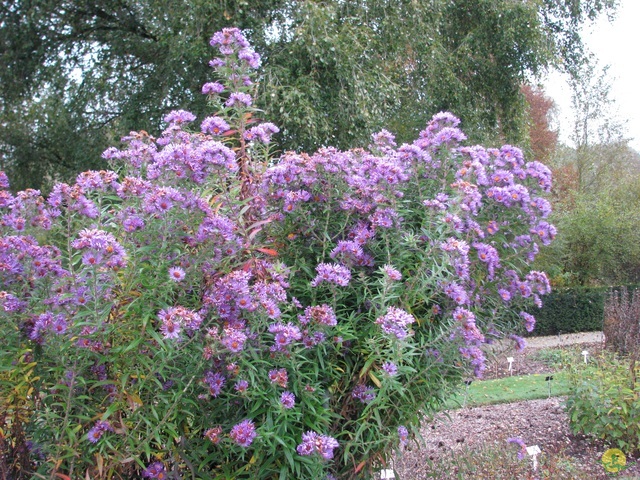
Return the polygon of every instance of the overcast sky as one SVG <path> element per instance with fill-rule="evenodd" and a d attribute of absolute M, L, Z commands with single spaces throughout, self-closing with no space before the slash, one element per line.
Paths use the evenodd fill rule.
<path fill-rule="evenodd" d="M 583 29 L 583 38 L 589 50 L 597 56 L 601 66 L 610 65 L 608 75 L 611 86 L 611 96 L 616 102 L 619 119 L 627 121 L 626 136 L 633 139 L 629 144 L 640 152 L 640 0 L 621 0 L 614 22 L 610 22 L 604 17 Z M 551 73 L 545 82 L 545 91 L 557 104 L 561 140 L 570 145 L 571 121 L 571 91 L 562 76 L 557 73 Z"/>

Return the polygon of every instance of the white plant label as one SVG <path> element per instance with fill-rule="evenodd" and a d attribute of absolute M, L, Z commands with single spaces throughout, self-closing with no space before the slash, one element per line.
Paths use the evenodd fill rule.
<path fill-rule="evenodd" d="M 507 361 L 509 365 L 508 367 L 508 371 L 511 372 L 512 370 L 512 365 L 514 361 L 514 357 L 507 357 Z"/>
<path fill-rule="evenodd" d="M 541 452 L 541 450 L 538 445 L 534 445 L 532 446 L 526 447 L 527 454 L 531 456 L 540 454 Z"/>
<path fill-rule="evenodd" d="M 385 469 L 380 472 L 380 478 L 383 479 L 394 479 L 396 478 L 393 470 L 389 469 Z"/>
<path fill-rule="evenodd" d="M 533 471 L 537 471 L 537 465 L 538 467 L 537 459 L 537 455 L 541 453 L 539 446 L 535 445 L 526 448 L 527 453 L 532 457 L 533 465 Z"/>
<path fill-rule="evenodd" d="M 589 354 L 589 352 L 585 350 L 581 352 L 581 353 L 584 358 L 584 362 L 585 364 L 589 361 L 587 361 L 587 358 Z"/>

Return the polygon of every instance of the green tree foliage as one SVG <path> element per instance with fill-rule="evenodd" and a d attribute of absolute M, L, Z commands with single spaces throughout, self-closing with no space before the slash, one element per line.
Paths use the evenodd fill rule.
<path fill-rule="evenodd" d="M 322 2 L 307 0 L 224 0 L 220 1 L 130 0 L 1 0 L 0 15 L 0 166 L 12 174 L 14 188 L 45 186 L 55 179 L 69 177 L 84 168 L 100 166 L 99 154 L 109 142 L 133 129 L 146 129 L 155 135 L 160 131 L 162 115 L 172 108 L 185 108 L 201 114 L 207 103 L 197 90 L 211 72 L 206 63 L 209 36 L 223 26 L 240 26 L 268 62 L 261 87 L 265 94 L 264 111 L 283 128 L 280 149 L 312 148 L 326 144 L 346 147 L 366 144 L 371 130 L 384 126 L 397 132 L 400 140 L 411 138 L 434 112 L 448 109 L 465 119 L 464 127 L 474 140 L 499 140 L 520 143 L 525 137 L 525 106 L 519 87 L 524 78 L 559 60 L 570 68 L 580 56 L 579 25 L 586 19 L 614 9 L 616 0 L 549 0 L 539 1 L 485 0 L 450 1 L 440 0 L 334 0 Z"/>
<path fill-rule="evenodd" d="M 592 59 L 575 70 L 572 82 L 574 119 L 572 139 L 574 147 L 559 148 L 552 162 L 555 180 L 553 223 L 558 227 L 557 242 L 539 258 L 541 268 L 547 268 L 558 284 L 601 285 L 631 284 L 640 282 L 640 166 L 640 155 L 628 146 L 623 124 L 616 116 L 615 102 L 610 94 L 610 86 L 606 68 L 599 69 L 596 60 Z"/>

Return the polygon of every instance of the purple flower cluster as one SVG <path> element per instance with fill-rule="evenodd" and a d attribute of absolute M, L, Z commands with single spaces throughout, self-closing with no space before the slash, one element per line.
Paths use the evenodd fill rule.
<path fill-rule="evenodd" d="M 59 183 L 54 186 L 46 202 L 52 207 L 49 211 L 52 218 L 58 218 L 61 214 L 61 209 L 65 207 L 70 211 L 89 218 L 95 219 L 99 216 L 99 212 L 98 208 L 93 201 L 86 197 L 84 190 L 78 185 L 70 186 L 63 183 Z"/>
<path fill-rule="evenodd" d="M 109 422 L 103 421 L 97 421 L 87 434 L 87 438 L 89 442 L 93 443 L 97 443 L 106 431 L 113 431 L 113 429 Z"/>
<path fill-rule="evenodd" d="M 157 310 L 156 327 L 166 339 L 184 339 L 170 351 L 201 352 L 208 365 L 201 374 L 202 399 L 219 403 L 229 399 L 235 412 L 246 412 L 252 397 L 266 387 L 283 419 L 307 413 L 297 407 L 294 390 L 305 397 L 325 398 L 333 387 L 308 372 L 309 348 L 321 344 L 318 354 L 337 351 L 338 355 L 360 355 L 361 336 L 371 328 L 357 329 L 374 318 L 385 336 L 409 342 L 416 319 L 410 312 L 420 312 L 420 325 L 451 326 L 449 339 L 456 341 L 452 356 L 465 359 L 479 377 L 485 369 L 484 336 L 500 336 L 489 323 L 510 307 L 515 313 L 551 290 L 546 275 L 540 272 L 520 273 L 556 235 L 556 229 L 546 221 L 552 208 L 543 196 L 551 186 L 550 170 L 538 162 L 526 163 L 520 150 L 508 145 L 498 149 L 459 146 L 465 138 L 457 118 L 447 113 L 436 114 L 414 143 L 397 146 L 394 136 L 385 130 L 373 135 L 370 150 L 324 148 L 312 155 L 288 152 L 275 162 L 267 145 L 279 129 L 271 123 L 255 123 L 250 71 L 261 61 L 239 29 L 229 28 L 215 34 L 210 42 L 224 57 L 210 62 L 222 80 L 205 84 L 201 91 L 220 116 L 207 116 L 193 134 L 194 114 L 180 109 L 166 114 L 167 127 L 157 140 L 144 132 L 130 132 L 121 151 L 111 147 L 103 155 L 123 177 L 109 170 L 80 173 L 74 185 L 57 184 L 47 201 L 35 190 L 9 194 L 7 177 L 0 172 L 0 228 L 15 235 L 0 238 L 0 314 L 22 320 L 29 339 L 42 344 L 47 333 L 59 343 L 71 337 L 84 354 L 101 359 L 63 380 L 71 387 L 79 375 L 116 394 L 107 372 L 117 375 L 119 367 L 105 356 L 119 338 L 111 333 L 139 312 L 142 302 Z M 263 258 L 294 258 L 281 251 L 288 240 L 317 256 L 312 288 L 328 282 L 330 288 L 289 292 L 289 269 Z M 85 228 L 70 242 L 72 259 L 62 250 L 37 244 L 43 230 L 63 221 Z M 376 391 L 356 377 L 338 382 L 347 392 L 347 404 L 365 403 L 353 412 L 377 408 Z M 308 430 L 297 447 L 298 454 L 332 459 L 337 440 Z M 228 439 L 247 449 L 257 436 L 254 421 L 246 419 L 232 427 Z M 397 380 L 398 366 L 392 361 L 374 363 L 387 386 Z M 352 312 L 343 312 L 345 296 L 363 287 L 362 303 Z M 86 437 L 95 444 L 111 427 L 108 422 L 97 422 Z M 142 472 L 145 478 L 164 478 L 164 463 L 155 462 Z M 224 431 L 219 425 L 203 433 L 214 445 L 222 442 Z M 449 349 L 427 351 L 429 362 L 445 362 Z M 396 350 L 388 356 L 411 370 L 416 364 Z M 100 325 L 86 324 L 92 308 L 106 312 Z M 153 359 L 157 341 L 143 341 L 140 354 Z M 269 365 L 263 371 L 246 371 L 248 358 L 262 359 L 252 366 Z M 535 317 L 521 310 L 526 330 L 534 329 Z M 142 290 L 167 280 L 155 298 Z M 408 441 L 408 430 L 402 425 L 396 431 L 402 446 Z M 307 256 L 299 256 L 296 271 L 308 272 Z M 172 384 L 157 373 L 157 385 L 169 389 Z M 335 345 L 323 343 L 336 326 Z M 290 391 L 286 364 L 296 379 Z M 414 306 L 411 289 L 424 294 Z M 261 176 L 253 175 L 261 165 L 270 165 Z M 391 300 L 401 302 L 381 315 Z M 317 220 L 328 212 L 336 215 L 327 221 Z M 209 329 L 198 332 L 206 317 Z"/>
<path fill-rule="evenodd" d="M 511 443 L 515 444 L 519 446 L 519 450 L 517 456 L 517 457 L 520 460 L 526 457 L 526 449 L 527 447 L 525 443 L 521 438 L 517 437 L 507 438 L 507 443 Z"/>
<path fill-rule="evenodd" d="M 62 335 L 67 332 L 68 324 L 65 314 L 59 314 L 55 315 L 49 312 L 38 315 L 39 316 L 35 317 L 32 329 L 29 334 L 29 339 L 39 343 L 43 342 L 43 332 L 48 331 L 58 335 Z"/>
<path fill-rule="evenodd" d="M 175 110 L 177 111 L 172 111 L 167 115 L 165 116 L 164 121 L 171 124 L 181 124 L 193 122 L 197 118 L 192 113 L 184 110 Z"/>
<path fill-rule="evenodd" d="M 283 388 L 287 388 L 288 379 L 288 375 L 286 369 L 282 368 L 280 369 L 273 369 L 268 372 L 268 377 L 271 383 L 277 384 Z"/>
<path fill-rule="evenodd" d="M 232 428 L 230 434 L 230 438 L 238 445 L 244 447 L 249 447 L 257 435 L 254 423 L 250 420 L 246 419 L 241 422 Z"/>
<path fill-rule="evenodd" d="M 368 387 L 363 384 L 359 384 L 352 390 L 352 397 L 359 400 L 363 403 L 367 404 L 374 400 L 376 396 L 375 390 L 371 387 Z"/>
<path fill-rule="evenodd" d="M 395 336 L 397 339 L 401 340 L 407 337 L 408 335 L 406 328 L 410 325 L 415 322 L 415 318 L 410 314 L 401 309 L 394 307 L 389 307 L 386 314 L 383 316 L 378 318 L 375 323 L 381 326 L 382 331 L 387 334 Z"/>
<path fill-rule="evenodd" d="M 525 323 L 525 328 L 527 332 L 531 332 L 534 330 L 536 321 L 534 316 L 526 312 L 521 311 L 523 312 L 520 312 L 520 316 L 524 319 Z"/>
<path fill-rule="evenodd" d="M 384 265 L 383 267 L 383 271 L 387 278 L 391 281 L 399 281 L 402 279 L 402 275 L 400 271 L 397 270 L 397 269 L 390 265 Z"/>
<path fill-rule="evenodd" d="M 159 461 L 150 464 L 142 473 L 142 478 L 159 479 L 165 479 L 165 468 L 163 463 Z"/>
<path fill-rule="evenodd" d="M 97 229 L 85 229 L 79 232 L 79 238 L 70 243 L 73 248 L 84 251 L 82 258 L 82 263 L 87 266 L 95 268 L 104 267 L 112 269 L 118 269 L 126 267 L 126 253 L 124 249 L 111 233 Z"/>
<path fill-rule="evenodd" d="M 182 327 L 192 331 L 198 330 L 203 320 L 202 316 L 199 313 L 181 306 L 177 306 L 161 310 L 158 314 L 158 319 L 162 322 L 160 329 L 165 339 L 179 339 Z"/>
<path fill-rule="evenodd" d="M 324 304 L 323 305 L 311 306 L 304 309 L 304 314 L 298 316 L 299 320 L 302 325 L 312 324 L 323 325 L 332 327 L 337 325 L 337 318 L 331 306 Z"/>
<path fill-rule="evenodd" d="M 280 398 L 280 402 L 285 409 L 290 409 L 294 407 L 295 405 L 295 396 L 292 392 L 286 391 L 282 393 Z"/>
<path fill-rule="evenodd" d="M 388 376 L 392 377 L 398 374 L 398 369 L 395 363 L 387 361 L 388 362 L 383 363 L 381 367 L 381 368 Z"/>
<path fill-rule="evenodd" d="M 243 134 L 243 138 L 248 141 L 258 141 L 266 144 L 270 142 L 272 135 L 280 131 L 278 127 L 272 123 L 266 122 L 254 127 L 253 127 L 248 130 Z"/>
<path fill-rule="evenodd" d="M 212 95 L 221 94 L 225 89 L 224 85 L 218 82 L 208 82 L 203 85 L 202 89 L 202 93 L 208 95 Z"/>
<path fill-rule="evenodd" d="M 215 33 L 210 41 L 210 45 L 219 49 L 220 53 L 224 56 L 230 56 L 237 53 L 238 59 L 249 67 L 255 69 L 260 66 L 260 56 L 254 52 L 249 43 L 238 28 L 224 28 L 223 30 Z"/>
<path fill-rule="evenodd" d="M 525 339 L 519 336 L 513 334 L 508 337 L 515 342 L 515 347 L 517 351 L 521 351 L 525 349 L 526 347 L 526 343 Z"/>
<path fill-rule="evenodd" d="M 333 458 L 333 450 L 339 447 L 338 443 L 334 438 L 327 436 L 318 434 L 312 431 L 308 431 L 302 435 L 302 443 L 298 445 L 296 449 L 298 453 L 303 456 L 307 456 L 315 454 L 319 454 L 324 459 L 329 460 Z"/>
<path fill-rule="evenodd" d="M 476 346 L 469 346 L 467 347 L 461 347 L 459 350 L 463 358 L 467 359 L 471 365 L 474 369 L 474 373 L 476 377 L 481 378 L 486 367 L 486 358 L 484 354 L 480 348 Z"/>
<path fill-rule="evenodd" d="M 236 329 L 244 326 L 240 320 L 245 312 L 252 312 L 261 307 L 269 318 L 275 319 L 281 316 L 279 304 L 287 300 L 286 289 L 288 285 L 288 271 L 280 265 L 261 261 L 254 264 L 255 271 L 262 279 L 254 282 L 254 274 L 252 270 L 243 270 L 235 271 L 216 280 L 210 289 L 205 292 L 205 306 L 213 307 L 219 317 L 233 323 Z"/>
<path fill-rule="evenodd" d="M 204 382 L 209 386 L 209 393 L 214 397 L 218 397 L 221 393 L 224 386 L 226 382 L 226 378 L 221 373 L 217 372 L 208 371 L 205 373 Z"/>
<path fill-rule="evenodd" d="M 408 430 L 403 426 L 399 426 L 397 430 L 398 434 L 399 441 L 402 446 L 406 446 L 408 439 Z"/>
<path fill-rule="evenodd" d="M 311 282 L 311 286 L 315 287 L 322 283 L 322 282 L 333 283 L 340 286 L 347 286 L 351 279 L 351 271 L 345 266 L 338 264 L 332 264 L 322 263 L 316 266 L 317 275 Z"/>
<path fill-rule="evenodd" d="M 214 428 L 207 429 L 204 434 L 204 436 L 208 439 L 215 445 L 217 445 L 222 439 L 222 435 L 223 431 L 221 427 L 212 427 Z"/>
<path fill-rule="evenodd" d="M 268 328 L 268 332 L 275 334 L 274 338 L 275 344 L 271 347 L 271 351 L 276 352 L 282 352 L 287 351 L 287 347 L 295 341 L 302 339 L 302 334 L 299 328 L 291 323 L 285 324 L 278 323 L 276 324 L 271 324 Z"/>

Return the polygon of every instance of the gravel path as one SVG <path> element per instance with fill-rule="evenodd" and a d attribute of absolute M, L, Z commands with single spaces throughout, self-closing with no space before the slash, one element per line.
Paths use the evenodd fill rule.
<path fill-rule="evenodd" d="M 567 334 L 539 337 L 530 337 L 526 339 L 527 347 L 536 349 L 541 348 L 556 347 L 587 343 L 589 344 L 604 343 L 604 336 L 602 332 L 587 332 L 583 333 Z"/>

